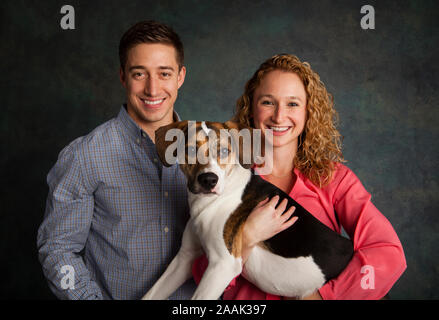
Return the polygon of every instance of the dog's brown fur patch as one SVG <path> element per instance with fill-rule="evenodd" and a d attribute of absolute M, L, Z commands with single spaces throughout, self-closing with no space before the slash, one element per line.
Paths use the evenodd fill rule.
<path fill-rule="evenodd" d="M 242 242 L 243 230 L 245 222 L 255 206 L 261 201 L 262 201 L 264 197 L 253 195 L 248 193 L 243 196 L 241 204 L 238 207 L 230 216 L 226 222 L 224 227 L 223 236 L 226 246 L 228 250 L 233 256 L 238 257 L 242 257 Z"/>

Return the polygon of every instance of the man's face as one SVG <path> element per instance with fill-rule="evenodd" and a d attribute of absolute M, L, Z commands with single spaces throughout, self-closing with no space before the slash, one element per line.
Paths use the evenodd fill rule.
<path fill-rule="evenodd" d="M 173 46 L 164 44 L 139 44 L 129 50 L 127 55 L 127 59 L 124 70 L 120 69 L 120 79 L 127 92 L 127 112 L 142 129 L 154 129 L 173 122 L 173 107 L 178 94 L 178 90 L 184 81 L 186 71 L 184 66 L 179 72 L 178 64 L 176 58 L 176 51 Z"/>

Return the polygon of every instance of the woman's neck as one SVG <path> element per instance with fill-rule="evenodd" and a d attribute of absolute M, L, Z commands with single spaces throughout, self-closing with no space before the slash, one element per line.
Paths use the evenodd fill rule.
<path fill-rule="evenodd" d="M 280 147 L 273 147 L 272 172 L 264 177 L 270 182 L 285 192 L 289 193 L 294 185 L 296 178 L 293 170 L 294 168 L 294 158 L 296 154 L 297 149 L 297 145 L 288 145 Z"/>
<path fill-rule="evenodd" d="M 273 158 L 272 175 L 279 177 L 289 173 L 293 170 L 294 166 L 294 158 L 297 151 L 297 147 L 296 143 L 291 145 L 287 145 L 279 147 L 273 147 Z"/>

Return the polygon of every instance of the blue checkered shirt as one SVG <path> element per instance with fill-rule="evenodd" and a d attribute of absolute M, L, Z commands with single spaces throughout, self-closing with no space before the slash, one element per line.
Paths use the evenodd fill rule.
<path fill-rule="evenodd" d="M 149 137 L 131 118 L 123 105 L 118 116 L 98 127 L 88 135 L 75 140 L 62 150 L 55 165 L 50 171 L 47 178 L 49 189 L 44 219 L 38 231 L 37 244 L 43 271 L 54 294 L 61 299 L 140 299 L 162 274 L 180 247 L 182 234 L 189 216 L 185 178 L 177 166 L 163 167 L 157 155 L 155 146 Z M 196 288 L 193 280 L 188 280 L 170 299 L 188 299 Z"/>

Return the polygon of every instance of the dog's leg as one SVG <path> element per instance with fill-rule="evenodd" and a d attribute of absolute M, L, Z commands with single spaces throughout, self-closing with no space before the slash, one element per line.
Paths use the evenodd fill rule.
<path fill-rule="evenodd" d="M 242 262 L 241 258 L 236 258 L 232 256 L 224 257 L 216 259 L 209 259 L 209 264 L 192 298 L 194 300 L 215 300 L 219 298 L 227 286 L 235 277 L 241 273 L 242 269 Z"/>
<path fill-rule="evenodd" d="M 189 221 L 183 234 L 182 243 L 181 248 L 164 273 L 142 299 L 143 300 L 157 300 L 166 299 L 188 279 L 192 276 L 191 268 L 194 260 L 202 254 L 202 250 L 197 235 L 193 232 L 192 223 Z"/>

